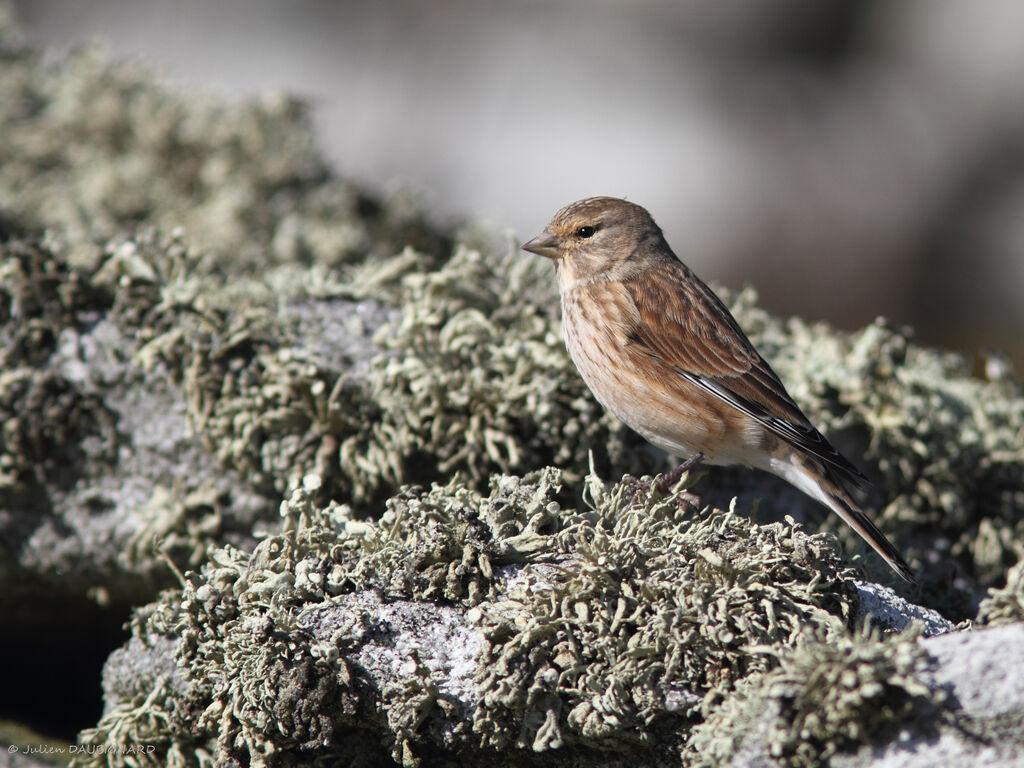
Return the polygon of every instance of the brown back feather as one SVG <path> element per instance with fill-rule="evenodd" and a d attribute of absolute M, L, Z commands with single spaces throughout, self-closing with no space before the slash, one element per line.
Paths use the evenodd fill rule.
<path fill-rule="evenodd" d="M 622 282 L 636 310 L 635 326 L 625 330 L 629 339 L 675 374 L 681 376 L 750 416 L 791 445 L 824 461 L 839 471 L 845 481 L 862 488 L 868 484 L 865 476 L 835 450 L 827 440 L 811 423 L 788 394 L 778 376 L 756 350 L 724 304 L 704 283 L 673 255 L 671 259 L 652 257 L 642 275 Z"/>

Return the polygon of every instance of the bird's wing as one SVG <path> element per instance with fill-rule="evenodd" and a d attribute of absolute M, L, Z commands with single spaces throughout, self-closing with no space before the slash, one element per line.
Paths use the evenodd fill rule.
<path fill-rule="evenodd" d="M 811 424 L 788 394 L 778 376 L 758 353 L 721 300 L 680 262 L 672 262 L 625 280 L 622 284 L 635 308 L 629 327 L 623 330 L 631 344 L 635 344 L 643 354 L 658 360 L 671 371 L 751 417 L 789 444 L 818 458 L 839 470 L 844 478 L 860 488 L 868 485 L 865 476 L 835 450 L 821 433 Z"/>

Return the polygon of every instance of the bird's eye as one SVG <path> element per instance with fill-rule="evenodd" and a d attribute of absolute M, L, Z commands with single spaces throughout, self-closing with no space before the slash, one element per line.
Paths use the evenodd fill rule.
<path fill-rule="evenodd" d="M 575 236 L 583 239 L 592 237 L 595 233 L 596 230 L 595 227 L 587 225 L 588 226 L 583 226 L 577 229 L 575 233 Z"/>

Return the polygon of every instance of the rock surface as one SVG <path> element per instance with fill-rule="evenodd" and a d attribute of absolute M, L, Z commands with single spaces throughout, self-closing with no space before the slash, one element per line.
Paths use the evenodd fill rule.
<path fill-rule="evenodd" d="M 922 768 L 940 765 L 984 768 L 1024 766 L 1024 623 L 989 629 L 981 629 L 922 640 L 922 645 L 934 660 L 931 685 L 947 691 L 951 715 L 898 732 L 890 742 L 862 748 L 856 755 L 837 757 L 831 764 L 837 768 L 856 768 L 861 765 L 876 768 Z"/>

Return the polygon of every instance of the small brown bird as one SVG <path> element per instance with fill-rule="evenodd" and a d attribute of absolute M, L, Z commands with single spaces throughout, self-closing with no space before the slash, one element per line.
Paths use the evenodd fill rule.
<path fill-rule="evenodd" d="M 753 346 L 722 301 L 674 254 L 650 214 L 642 207 L 618 198 L 596 197 L 575 202 L 558 211 L 542 233 L 521 247 L 554 260 L 559 283 L 566 346 L 582 377 L 601 404 L 651 443 L 678 457 L 693 457 L 718 465 L 739 464 L 772 472 L 836 512 L 904 579 L 914 582 L 913 574 L 896 549 L 859 508 L 849 490 L 867 486 L 866 477 L 834 449 L 794 403 L 776 374 Z"/>

